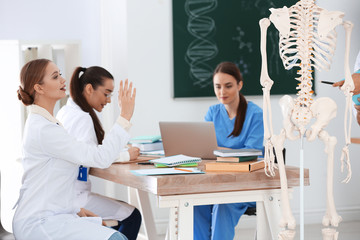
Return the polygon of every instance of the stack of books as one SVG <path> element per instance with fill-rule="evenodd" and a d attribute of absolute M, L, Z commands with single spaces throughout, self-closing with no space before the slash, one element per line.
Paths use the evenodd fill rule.
<path fill-rule="evenodd" d="M 258 156 L 262 156 L 262 151 L 255 149 L 228 149 L 226 150 L 214 150 L 214 154 L 217 158 L 216 162 L 206 163 L 205 168 L 206 171 L 223 171 L 244 172 L 251 172 L 265 167 L 263 159 L 258 159 Z"/>
<path fill-rule="evenodd" d="M 163 155 L 163 144 L 161 140 L 161 136 L 159 135 L 148 135 L 144 136 L 140 136 L 132 138 L 129 142 L 133 147 L 137 147 L 140 149 L 140 153 L 143 155 L 154 155 L 154 154 L 151 153 L 156 153 L 155 155 Z"/>
<path fill-rule="evenodd" d="M 253 149 L 227 149 L 225 150 L 214 150 L 214 155 L 217 156 L 217 162 L 244 162 L 253 160 L 257 160 L 258 156 L 262 156 L 262 152 L 261 150 Z"/>

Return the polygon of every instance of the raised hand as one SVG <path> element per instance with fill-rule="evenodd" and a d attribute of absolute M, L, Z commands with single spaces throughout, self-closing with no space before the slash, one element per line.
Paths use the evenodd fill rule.
<path fill-rule="evenodd" d="M 131 81 L 129 85 L 128 83 L 128 79 L 126 79 L 124 85 L 122 79 L 120 82 L 120 86 L 119 90 L 118 99 L 120 110 L 121 111 L 120 115 L 129 121 L 130 121 L 134 111 L 135 103 L 136 92 L 136 88 L 133 89 Z"/>

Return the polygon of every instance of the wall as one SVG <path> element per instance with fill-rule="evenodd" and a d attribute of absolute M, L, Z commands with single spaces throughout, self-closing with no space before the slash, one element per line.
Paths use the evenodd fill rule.
<path fill-rule="evenodd" d="M 8 1 L 4 0 L 0 0 L 0 39 L 5 40 L 43 41 L 80 40 L 82 45 L 82 61 L 85 66 L 100 64 L 100 4 L 99 0 L 83 0 L 73 1 L 69 0 L 57 1 L 53 1 L 49 5 L 49 1 L 43 0 L 32 1 L 20 0 Z"/>
<path fill-rule="evenodd" d="M 144 134 L 159 134 L 158 121 L 202 121 L 209 106 L 218 102 L 213 98 L 173 99 L 172 94 L 173 67 L 172 62 L 172 30 L 171 1 L 159 0 L 133 0 L 127 2 L 128 56 L 128 76 L 135 84 L 137 88 L 136 110 L 133 119 L 134 126 L 131 131 L 134 136 Z M 333 98 L 338 105 L 338 117 L 332 121 L 326 129 L 330 134 L 337 137 L 338 142 L 335 154 L 334 189 L 336 206 L 345 221 L 355 219 L 360 220 L 360 193 L 357 186 L 360 179 L 358 172 L 360 168 L 360 164 L 356 157 L 360 155 L 360 147 L 356 145 L 350 146 L 352 160 L 353 178 L 349 184 L 342 184 L 341 181 L 346 177 L 346 173 L 340 173 L 340 160 L 341 149 L 344 144 L 343 122 L 344 116 L 344 97 L 341 91 L 330 86 L 318 83 L 322 80 L 337 81 L 343 77 L 344 34 L 343 27 L 338 27 L 338 42 L 331 70 L 327 72 L 317 72 L 316 79 L 317 98 L 327 96 Z M 305 188 L 305 219 L 306 223 L 315 222 L 320 223 L 326 207 L 326 157 L 324 153 L 324 144 L 318 140 L 311 143 L 305 142 L 304 147 L 305 167 L 310 169 L 310 178 L 311 186 Z M 345 19 L 353 22 L 355 26 L 352 36 L 350 63 L 352 69 L 357 54 L 360 49 L 360 19 L 357 11 L 360 7 L 360 1 L 346 0 L 342 1 L 332 0 L 321 0 L 316 3 L 329 10 L 340 10 L 346 13 Z M 284 144 L 287 149 L 287 164 L 299 166 L 299 141 L 293 142 L 288 141 Z M 274 129 L 277 134 L 280 130 L 282 118 L 278 104 L 279 96 L 272 96 L 272 102 L 274 121 Z M 296 188 L 291 203 L 295 213 L 299 212 L 299 189 Z M 262 107 L 262 97 L 248 97 L 249 99 Z M 352 132 L 354 136 L 360 136 L 359 126 L 354 123 Z M 158 219 L 166 218 L 166 214 L 157 211 L 156 215 Z M 276 76 L 273 77 L 276 82 Z"/>
<path fill-rule="evenodd" d="M 8 1 L 0 0 L 0 40 L 20 40 L 21 43 L 41 44 L 60 43 L 72 43 L 76 42 L 81 44 L 81 61 L 85 66 L 94 65 L 99 65 L 101 61 L 100 54 L 100 0 L 83 0 L 73 1 L 67 0 L 50 2 L 45 0 L 31 1 L 21 0 Z M 2 154 L 1 160 L 2 180 L 2 185 L 10 188 L 9 183 L 12 183 L 13 193 L 3 194 L 1 205 L 10 207 L 2 211 L 1 225 L 8 231 L 11 231 L 11 217 L 2 217 L 11 215 L 14 212 L 11 209 L 15 204 L 19 189 L 16 185 L 12 172 L 13 168 L 8 171 L 5 170 L 4 166 L 8 167 L 13 166 L 19 167 L 15 160 L 21 155 L 16 146 L 20 146 L 19 139 L 14 140 L 15 136 L 21 135 L 19 125 L 20 119 L 16 120 L 11 118 L 19 115 L 20 103 L 17 98 L 16 91 L 19 84 L 19 72 L 21 58 L 19 52 L 19 46 L 15 44 L 9 45 L 9 48 L 1 50 L 1 62 L 0 67 L 2 86 L 4 91 L 1 97 L 1 105 L 3 110 L 6 114 L 5 119 L 6 124 L 2 124 L 1 130 L 3 139 L 0 147 Z M 11 149 L 17 149 L 10 154 L 2 148 Z M 4 196 L 14 201 L 4 202 Z M 63 71 L 66 78 L 69 79 L 71 75 Z M 14 52 L 10 57 L 6 58 L 10 51 Z M 100 189 L 103 189 L 103 181 L 101 181 Z M 4 186 L 1 191 L 7 191 Z M 10 194 L 15 194 L 15 196 L 10 196 Z M 76 56 L 73 60 L 77 61 Z M 9 132 L 14 129 L 18 130 Z"/>

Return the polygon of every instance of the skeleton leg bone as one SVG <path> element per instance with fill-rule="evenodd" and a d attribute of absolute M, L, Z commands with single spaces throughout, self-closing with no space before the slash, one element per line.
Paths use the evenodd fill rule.
<path fill-rule="evenodd" d="M 338 238 L 339 233 L 334 229 L 329 228 L 326 228 L 322 229 L 323 240 L 337 240 Z"/>
<path fill-rule="evenodd" d="M 330 135 L 324 130 L 319 133 L 319 139 L 325 143 L 325 151 L 328 155 L 327 164 L 327 207 L 325 215 L 322 222 L 324 227 L 332 226 L 337 227 L 342 220 L 341 216 L 337 214 L 334 201 L 333 190 L 333 172 L 334 168 L 333 164 L 334 160 L 334 152 L 335 146 L 337 142 L 336 137 Z M 323 239 L 329 239 L 333 240 L 337 239 L 338 234 L 335 229 L 323 228 Z"/>
<path fill-rule="evenodd" d="M 295 231 L 296 223 L 295 218 L 294 218 L 290 207 L 288 187 L 287 183 L 287 179 L 284 162 L 282 151 L 284 143 L 286 136 L 285 130 L 282 128 L 280 135 L 275 135 L 271 138 L 271 142 L 274 144 L 276 156 L 278 160 L 279 169 L 281 185 L 281 201 L 282 215 L 279 226 L 283 228 L 288 228 L 279 233 L 279 239 L 288 240 L 293 239 L 295 235 Z"/>

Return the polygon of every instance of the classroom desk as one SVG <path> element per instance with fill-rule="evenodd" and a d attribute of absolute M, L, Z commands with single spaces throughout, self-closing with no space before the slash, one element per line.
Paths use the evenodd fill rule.
<path fill-rule="evenodd" d="M 204 174 L 167 175 L 153 176 L 137 176 L 132 174 L 130 170 L 150 168 L 154 166 L 142 165 L 133 164 L 114 164 L 106 169 L 100 169 L 92 168 L 89 174 L 136 189 L 141 202 L 145 209 L 150 207 L 147 192 L 156 195 L 158 208 L 170 208 L 168 235 L 169 239 L 179 239 L 184 240 L 193 239 L 193 206 L 202 205 L 223 203 L 246 202 L 257 201 L 257 240 L 273 239 L 277 239 L 277 235 L 280 230 L 278 226 L 279 220 L 281 216 L 280 207 L 280 183 L 278 170 L 275 177 L 267 177 L 262 169 L 251 173 L 227 172 L 208 172 Z M 299 186 L 299 168 L 296 167 L 286 166 L 286 170 L 289 188 Z M 152 222 L 146 232 L 152 232 L 150 239 L 156 238 L 155 230 L 155 226 Z M 309 169 L 304 169 L 304 181 L 305 185 L 309 185 Z M 204 169 L 204 162 L 210 162 L 210 160 L 204 160 L 199 164 L 199 168 Z M 143 216 L 145 222 L 147 216 Z"/>

